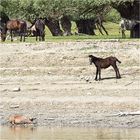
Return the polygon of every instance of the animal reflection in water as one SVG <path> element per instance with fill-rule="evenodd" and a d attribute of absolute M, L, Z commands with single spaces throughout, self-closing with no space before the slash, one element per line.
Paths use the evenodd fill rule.
<path fill-rule="evenodd" d="M 13 125 L 9 127 L 10 131 L 15 134 L 17 133 L 17 134 L 21 133 L 19 134 L 24 133 L 22 134 L 27 133 L 28 133 L 36 131 L 36 127 L 32 126 L 28 126 L 28 127 L 25 126 Z"/>

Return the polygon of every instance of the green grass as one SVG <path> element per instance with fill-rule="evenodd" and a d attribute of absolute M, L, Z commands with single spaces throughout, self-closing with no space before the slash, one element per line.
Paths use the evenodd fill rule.
<path fill-rule="evenodd" d="M 93 35 L 82 35 L 78 36 L 80 35 L 64 36 L 52 36 L 48 28 L 46 26 L 46 32 L 45 41 L 48 42 L 48 41 L 53 42 L 51 41 L 55 42 L 68 41 L 88 40 L 99 39 L 114 39 L 125 40 L 129 40 L 130 38 L 129 36 L 130 32 L 128 31 L 126 31 L 126 39 L 122 39 L 121 36 L 121 34 L 119 32 L 119 25 L 115 23 L 107 22 L 105 23 L 104 24 L 104 25 L 109 34 L 110 35 L 101 35 L 101 32 L 100 34 L 99 30 L 96 29 L 95 31 L 96 35 L 92 36 Z M 26 42 L 35 43 L 36 41 L 35 37 L 27 37 Z M 72 33 L 78 32 L 77 31 L 76 26 L 74 22 L 72 24 Z M 11 41 L 10 40 L 6 40 L 6 43 L 11 43 Z M 12 42 L 16 43 L 19 42 L 19 38 L 18 40 Z"/>

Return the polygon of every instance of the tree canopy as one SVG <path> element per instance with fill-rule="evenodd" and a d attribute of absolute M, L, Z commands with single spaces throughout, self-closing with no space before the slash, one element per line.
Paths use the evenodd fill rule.
<path fill-rule="evenodd" d="M 50 17 L 56 19 L 58 19 L 64 16 L 66 16 L 70 18 L 75 20 L 80 19 L 90 19 L 95 17 L 98 15 L 103 15 L 107 14 L 110 9 L 111 6 L 115 7 L 121 14 L 121 15 L 125 17 L 126 15 L 129 16 L 127 13 L 128 13 L 132 16 L 133 15 L 131 10 L 128 10 L 130 7 L 131 9 L 136 2 L 140 0 L 2 0 L 0 4 L 0 11 L 5 13 L 12 18 L 20 18 L 28 20 L 34 19 L 36 17 Z M 137 8 L 137 12 L 133 10 L 134 15 L 139 15 L 138 12 L 139 12 Z"/>
<path fill-rule="evenodd" d="M 43 17 L 46 16 L 56 18 L 58 19 L 59 18 L 62 16 L 68 16 L 74 19 L 81 18 L 87 18 L 94 17 L 97 13 L 101 13 L 105 12 L 109 5 L 110 1 L 111 0 L 2 0 L 1 3 L 0 10 L 4 12 L 10 16 L 12 18 L 21 18 L 28 19 L 33 18 L 37 16 Z"/>

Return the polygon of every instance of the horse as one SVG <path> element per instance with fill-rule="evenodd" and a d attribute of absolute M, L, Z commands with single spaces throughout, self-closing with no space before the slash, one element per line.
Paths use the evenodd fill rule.
<path fill-rule="evenodd" d="M 16 20 L 11 20 L 7 21 L 7 22 L 4 26 L 1 33 L 1 37 L 2 41 L 5 41 L 6 37 L 6 34 L 8 30 L 10 31 L 11 41 L 12 43 L 13 39 L 13 32 L 18 31 L 19 31 L 20 39 L 21 42 L 23 40 L 25 43 L 25 39 L 27 28 L 27 24 L 24 20 L 14 19 Z"/>
<path fill-rule="evenodd" d="M 38 39 L 39 36 L 39 41 L 45 41 L 45 21 L 43 19 L 39 18 L 40 19 L 36 19 L 35 23 L 34 26 L 35 24 L 36 36 L 36 42 Z"/>
<path fill-rule="evenodd" d="M 122 19 L 119 24 L 119 33 L 123 34 L 122 35 L 122 38 L 126 38 L 125 31 L 127 30 L 131 31 L 137 23 L 135 21 L 126 19 Z"/>

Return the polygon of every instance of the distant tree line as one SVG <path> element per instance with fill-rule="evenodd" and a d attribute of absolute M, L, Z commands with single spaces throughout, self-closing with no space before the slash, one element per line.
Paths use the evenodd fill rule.
<path fill-rule="evenodd" d="M 45 18 L 46 24 L 54 36 L 61 35 L 62 35 L 62 31 L 67 35 L 71 35 L 71 21 L 75 21 L 79 32 L 94 35 L 95 23 L 97 22 L 98 18 L 103 21 L 106 19 L 110 21 L 117 22 L 120 20 L 120 16 L 112 7 L 116 9 L 120 12 L 121 16 L 130 19 L 134 18 L 138 20 L 139 20 L 139 12 L 135 12 L 139 9 L 137 2 L 139 2 L 139 0 L 90 0 L 2 0 L 0 4 L 0 11 L 4 13 L 10 17 L 11 18 L 17 18 L 24 19 L 28 21 L 33 22 L 35 18 L 39 17 L 40 18 Z M 60 24 L 61 24 L 63 31 L 60 29 Z M 133 7 L 133 11 L 129 10 Z"/>

